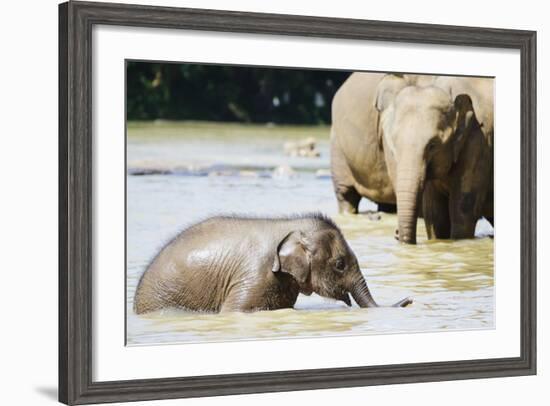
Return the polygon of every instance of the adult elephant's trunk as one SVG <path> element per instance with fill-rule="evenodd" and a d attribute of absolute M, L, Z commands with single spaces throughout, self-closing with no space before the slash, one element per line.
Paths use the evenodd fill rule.
<path fill-rule="evenodd" d="M 357 279 L 350 290 L 351 295 L 358 305 L 363 308 L 368 307 L 378 307 L 378 305 L 373 298 L 367 285 L 363 277 L 361 276 L 357 278 Z"/>
<path fill-rule="evenodd" d="M 402 163 L 398 168 L 396 175 L 396 186 L 395 190 L 397 203 L 398 223 L 399 238 L 400 242 L 411 244 L 416 244 L 416 231 L 418 212 L 418 204 L 421 192 L 424 176 L 425 166 L 421 163 L 411 163 L 413 164 Z"/>

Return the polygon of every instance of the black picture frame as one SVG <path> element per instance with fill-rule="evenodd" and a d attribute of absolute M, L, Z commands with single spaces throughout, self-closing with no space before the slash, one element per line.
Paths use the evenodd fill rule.
<path fill-rule="evenodd" d="M 532 31 L 358 20 L 240 12 L 69 1 L 59 5 L 59 401 L 68 404 L 79 404 L 209 396 L 435 381 L 526 375 L 536 374 L 536 32 Z M 521 287 L 520 357 L 508 358 L 306 370 L 138 380 L 97 382 L 92 380 L 92 153 L 92 27 L 96 24 L 144 27 L 369 40 L 406 43 L 485 47 L 519 50 L 521 61 L 521 210 Z"/>

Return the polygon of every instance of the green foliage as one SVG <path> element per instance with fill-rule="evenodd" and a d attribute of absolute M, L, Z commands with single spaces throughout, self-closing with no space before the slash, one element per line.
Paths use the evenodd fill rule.
<path fill-rule="evenodd" d="M 276 68 L 249 67 L 218 65 L 134 62 L 127 62 L 127 119 L 132 120 L 150 120 L 157 119 L 180 120 L 198 120 L 236 122 L 306 124 L 330 123 L 330 105 L 335 92 L 348 76 L 350 72 Z"/>

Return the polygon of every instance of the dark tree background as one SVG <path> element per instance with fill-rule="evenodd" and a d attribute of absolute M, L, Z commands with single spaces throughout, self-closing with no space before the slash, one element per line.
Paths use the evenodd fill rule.
<path fill-rule="evenodd" d="M 194 64 L 153 63 L 145 62 L 127 62 L 127 119 L 132 120 L 149 120 L 158 119 L 181 120 L 197 120 L 258 123 L 313 124 L 329 123 L 331 102 L 335 92 L 348 76 L 350 72 L 295 69 L 287 69 Z"/>

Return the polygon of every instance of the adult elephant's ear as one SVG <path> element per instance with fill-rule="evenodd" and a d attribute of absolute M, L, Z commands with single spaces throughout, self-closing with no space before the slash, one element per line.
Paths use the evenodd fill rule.
<path fill-rule="evenodd" d="M 410 81 L 402 74 L 386 74 L 380 81 L 377 87 L 377 91 L 375 99 L 375 107 L 378 112 L 381 112 L 387 109 L 393 101 L 398 93 L 404 88 L 410 85 Z"/>
<path fill-rule="evenodd" d="M 456 120 L 455 125 L 455 130 L 453 142 L 453 161 L 456 163 L 468 136 L 472 129 L 472 127 L 476 121 L 472 100 L 470 96 L 466 94 L 458 94 L 454 101 L 454 107 Z"/>
<path fill-rule="evenodd" d="M 378 113 L 376 127 L 377 125 L 377 132 L 379 148 L 383 146 L 382 135 L 383 134 L 380 119 L 380 115 L 391 105 L 397 94 L 402 89 L 407 86 L 407 82 L 403 75 L 399 74 L 386 74 L 380 81 L 376 90 L 376 96 L 374 100 L 374 107 Z"/>
<path fill-rule="evenodd" d="M 311 267 L 310 255 L 306 248 L 303 233 L 299 231 L 294 231 L 285 236 L 278 245 L 272 269 L 273 272 L 286 272 L 293 276 L 298 282 L 303 283 L 308 279 Z"/>

